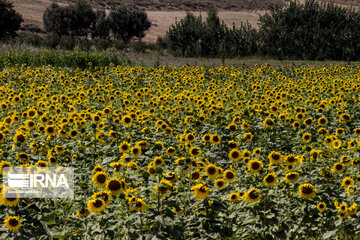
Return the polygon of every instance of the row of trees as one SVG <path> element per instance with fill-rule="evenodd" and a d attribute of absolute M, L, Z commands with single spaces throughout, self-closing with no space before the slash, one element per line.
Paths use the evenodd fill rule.
<path fill-rule="evenodd" d="M 239 57 L 254 55 L 267 56 L 281 59 L 350 60 L 358 60 L 360 55 L 360 12 L 353 9 L 340 7 L 330 3 L 319 3 L 314 0 L 306 0 L 304 4 L 298 4 L 294 2 L 290 2 L 289 6 L 284 8 L 274 7 L 266 14 L 259 17 L 259 28 L 255 29 L 247 23 L 242 25 L 238 28 L 234 26 L 230 28 L 220 21 L 215 9 L 209 9 L 206 20 L 188 13 L 185 18 L 172 25 L 167 32 L 165 38 L 160 42 L 159 47 L 168 48 L 174 55 L 185 56 L 218 57 L 224 58 Z M 151 25 L 145 12 L 132 8 L 124 7 L 112 8 L 108 15 L 102 10 L 94 11 L 91 6 L 82 0 L 77 0 L 74 4 L 64 7 L 52 3 L 46 10 L 43 16 L 45 29 L 51 37 L 47 46 L 56 47 L 59 42 L 71 49 L 74 45 L 73 39 L 96 39 L 103 45 L 112 39 L 119 39 L 124 43 L 128 43 L 133 37 L 142 38 Z M 13 10 L 13 5 L 6 0 L 0 0 L 0 39 L 12 37 L 19 28 L 23 20 L 21 16 Z"/>
<path fill-rule="evenodd" d="M 62 7 L 55 3 L 51 4 L 44 13 L 43 18 L 44 25 L 47 32 L 55 34 L 59 36 L 66 36 L 92 38 L 108 38 L 112 37 L 118 39 L 128 42 L 134 37 L 141 38 L 145 36 L 144 32 L 150 28 L 151 22 L 149 21 L 145 12 L 137 9 L 123 6 L 111 9 L 108 17 L 104 10 L 94 11 L 91 6 L 82 0 L 78 0 L 76 3 L 65 7 Z"/>
<path fill-rule="evenodd" d="M 257 50 L 257 40 L 258 36 L 257 31 L 248 24 L 243 24 L 237 29 L 234 25 L 232 29 L 230 29 L 222 22 L 220 20 L 215 9 L 210 7 L 205 23 L 200 15 L 197 17 L 190 13 L 187 13 L 186 17 L 171 26 L 166 35 L 165 41 L 173 54 L 184 56 L 221 57 L 231 57 L 246 56 L 254 54 Z"/>
<path fill-rule="evenodd" d="M 319 3 L 314 0 L 307 0 L 303 5 L 292 1 L 287 8 L 273 7 L 269 13 L 259 17 L 259 26 L 258 30 L 247 24 L 243 24 L 238 28 L 228 28 L 225 24 L 221 23 L 214 9 L 210 9 L 206 21 L 202 22 L 201 18 L 188 13 L 185 18 L 170 27 L 166 35 L 166 41 L 169 48 L 175 55 L 187 56 L 226 57 L 239 57 L 253 55 L 268 56 L 283 59 L 338 60 L 358 60 L 360 56 L 360 11 L 337 6 L 332 3 Z"/>

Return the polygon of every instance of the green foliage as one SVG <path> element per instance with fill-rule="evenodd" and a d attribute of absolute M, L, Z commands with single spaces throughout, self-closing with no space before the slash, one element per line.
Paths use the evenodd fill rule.
<path fill-rule="evenodd" d="M 14 9 L 13 4 L 9 2 L 6 0 L 0 0 L 0 39 L 2 39 L 15 36 L 16 35 L 16 31 L 19 30 L 20 26 L 23 21 L 21 15 L 17 13 Z"/>
<path fill-rule="evenodd" d="M 215 57 L 235 57 L 253 55 L 257 52 L 258 32 L 248 24 L 241 24 L 240 28 L 236 30 L 235 25 L 231 30 L 222 22 L 220 20 L 215 9 L 211 7 L 208 12 L 208 17 L 206 18 L 206 22 L 202 22 L 201 16 L 197 17 L 189 13 L 187 13 L 186 17 L 172 25 L 167 32 L 166 39 L 167 45 L 174 55 L 188 56 Z"/>
<path fill-rule="evenodd" d="M 167 39 L 169 46 L 170 50 L 176 55 L 187 56 L 194 56 L 198 55 L 199 50 L 199 42 L 203 33 L 203 25 L 201 16 L 197 17 L 190 13 L 187 13 L 185 18 L 180 20 L 179 22 L 175 22 L 170 28 L 167 32 Z"/>
<path fill-rule="evenodd" d="M 89 67 L 88 63 L 91 62 L 93 66 L 106 66 L 110 64 L 121 65 L 125 63 L 125 61 L 113 53 L 105 52 L 95 52 L 95 53 L 79 51 L 64 51 L 52 50 L 34 51 L 25 50 L 21 51 L 10 51 L 0 54 L 0 68 L 5 64 L 15 65 L 16 64 L 21 65 L 23 64 L 31 66 L 38 66 L 49 65 L 63 67 L 69 67 L 85 69 L 85 68 Z"/>
<path fill-rule="evenodd" d="M 360 45 L 358 41 L 360 37 L 360 14 L 352 9 L 347 9 L 334 5 L 333 3 L 321 4 L 313 0 L 308 0 L 303 4 L 298 4 L 292 1 L 288 7 L 283 9 L 279 8 L 274 8 L 267 14 L 260 16 L 260 37 L 262 42 L 261 51 L 263 54 L 279 58 L 311 59 L 322 60 L 326 59 L 337 60 L 357 60 L 360 53 Z"/>
<path fill-rule="evenodd" d="M 122 6 L 121 7 L 112 9 L 109 15 L 109 21 L 111 30 L 115 37 L 120 39 L 125 42 L 129 42 L 134 36 L 140 39 L 145 36 L 145 31 L 151 27 L 151 22 L 148 20 L 146 12 L 130 7 Z"/>
<path fill-rule="evenodd" d="M 92 32 L 92 36 L 94 37 L 107 38 L 109 35 L 110 29 L 109 20 L 106 16 L 106 14 L 104 10 L 100 10 L 96 12 L 96 22 L 94 26 L 94 28 Z"/>
<path fill-rule="evenodd" d="M 96 19 L 96 15 L 91 6 L 82 0 L 78 0 L 75 4 L 65 7 L 61 7 L 55 3 L 51 4 L 45 11 L 43 17 L 44 25 L 47 32 L 51 33 L 55 33 L 59 35 L 84 36 L 86 37 L 91 31 L 91 28 L 94 28 Z"/>

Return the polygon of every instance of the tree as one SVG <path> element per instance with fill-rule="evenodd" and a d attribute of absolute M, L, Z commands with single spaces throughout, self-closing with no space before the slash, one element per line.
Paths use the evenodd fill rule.
<path fill-rule="evenodd" d="M 203 34 L 204 25 L 202 22 L 201 16 L 197 17 L 190 13 L 187 13 L 184 19 L 175 22 L 175 24 L 172 24 L 166 34 L 166 38 L 168 42 L 170 48 L 175 54 L 179 54 L 179 50 L 182 57 L 186 56 L 197 55 L 199 50 L 199 43 L 201 38 Z"/>
<path fill-rule="evenodd" d="M 96 12 L 96 22 L 93 28 L 92 34 L 92 38 L 93 37 L 107 38 L 109 36 L 110 28 L 109 20 L 106 16 L 106 14 L 104 10 L 100 10 Z"/>
<path fill-rule="evenodd" d="M 90 29 L 94 27 L 96 20 L 96 15 L 94 11 L 91 6 L 82 0 L 77 0 L 77 1 L 74 5 L 70 5 L 69 7 L 73 14 L 75 20 L 72 24 L 71 28 L 72 32 L 72 35 L 77 36 L 86 36 L 90 33 Z"/>
<path fill-rule="evenodd" d="M 112 9 L 109 15 L 109 21 L 112 32 L 116 38 L 120 38 L 125 42 L 129 42 L 134 36 L 140 39 L 145 36 L 145 31 L 151 27 L 151 22 L 149 21 L 145 12 L 131 7 L 121 6 L 121 7 Z"/>
<path fill-rule="evenodd" d="M 60 36 L 63 35 L 70 35 L 71 31 L 72 25 L 75 21 L 75 17 L 70 9 L 66 7 L 61 7 L 57 4 L 56 3 L 52 3 L 45 11 L 43 15 L 43 19 L 45 30 L 49 33 L 54 33 Z"/>
<path fill-rule="evenodd" d="M 82 0 L 78 0 L 75 4 L 65 7 L 61 7 L 55 3 L 51 4 L 45 11 L 43 17 L 44 26 L 46 31 L 50 33 L 56 33 L 57 35 L 86 36 L 90 33 L 95 24 L 96 19 L 96 15 L 91 6 Z"/>
<path fill-rule="evenodd" d="M 15 11 L 12 3 L 9 2 L 5 0 L 0 0 L 0 39 L 3 39 L 8 37 L 12 37 L 16 35 L 16 31 L 19 30 L 20 27 L 23 20 L 22 16 Z"/>

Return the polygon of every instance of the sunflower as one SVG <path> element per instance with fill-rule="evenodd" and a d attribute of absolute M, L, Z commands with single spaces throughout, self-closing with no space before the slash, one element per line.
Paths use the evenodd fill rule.
<path fill-rule="evenodd" d="M 203 137 L 202 141 L 208 143 L 210 142 L 211 136 L 210 134 L 205 134 Z"/>
<path fill-rule="evenodd" d="M 187 135 L 186 133 L 185 140 L 187 143 L 193 143 L 195 140 L 196 139 L 194 134 L 192 133 L 188 133 Z"/>
<path fill-rule="evenodd" d="M 350 122 L 351 120 L 351 116 L 348 114 L 343 113 L 343 114 L 340 115 L 339 120 L 341 122 Z"/>
<path fill-rule="evenodd" d="M 4 132 L 0 131 L 0 143 L 2 143 L 6 141 L 6 134 Z"/>
<path fill-rule="evenodd" d="M 163 165 L 165 162 L 163 158 L 161 157 L 155 157 L 153 161 L 153 166 L 156 167 Z"/>
<path fill-rule="evenodd" d="M 173 212 L 176 214 L 180 214 L 183 210 L 183 208 L 178 206 L 177 206 L 173 208 Z"/>
<path fill-rule="evenodd" d="M 284 162 L 288 165 L 295 165 L 301 163 L 300 159 L 299 158 L 292 155 L 292 154 L 287 156 L 286 155 Z"/>
<path fill-rule="evenodd" d="M 359 135 L 360 135 L 360 128 L 355 128 L 354 130 L 354 134 Z"/>
<path fill-rule="evenodd" d="M 4 224 L 6 228 L 10 231 L 15 231 L 19 230 L 19 229 L 21 226 L 22 220 L 20 220 L 18 216 L 9 216 L 4 220 Z"/>
<path fill-rule="evenodd" d="M 77 215 L 79 218 L 83 218 L 88 216 L 89 214 L 90 216 L 90 211 L 87 209 L 82 208 L 81 210 L 77 211 Z"/>
<path fill-rule="evenodd" d="M 105 172 L 105 170 L 102 166 L 98 165 L 97 165 L 93 168 L 92 172 L 94 173 L 99 172 Z"/>
<path fill-rule="evenodd" d="M 236 176 L 235 172 L 234 172 L 230 170 L 227 170 L 223 172 L 223 176 L 224 180 L 226 180 L 228 182 L 232 182 L 236 177 Z"/>
<path fill-rule="evenodd" d="M 38 112 L 34 109 L 29 109 L 27 112 L 28 117 L 33 118 L 37 117 L 38 116 Z"/>
<path fill-rule="evenodd" d="M 241 159 L 242 155 L 241 151 L 236 148 L 234 149 L 232 149 L 229 153 L 229 159 L 233 161 L 239 161 Z"/>
<path fill-rule="evenodd" d="M 151 176 L 155 176 L 157 173 L 155 168 L 153 164 L 153 162 L 152 162 L 148 165 L 147 169 L 147 173 Z"/>
<path fill-rule="evenodd" d="M 349 177 L 345 177 L 342 181 L 341 185 L 346 188 L 350 185 L 353 185 L 353 181 L 354 183 L 353 179 L 352 179 Z"/>
<path fill-rule="evenodd" d="M 245 149 L 242 153 L 242 157 L 245 159 L 249 159 L 251 156 L 251 152 L 250 151 Z"/>
<path fill-rule="evenodd" d="M 131 150 L 130 147 L 129 143 L 128 143 L 124 141 L 124 142 L 121 143 L 119 147 L 119 151 L 122 153 L 127 153 Z"/>
<path fill-rule="evenodd" d="M 342 136 L 343 136 L 345 131 L 344 128 L 339 128 L 337 129 L 336 129 L 335 133 L 336 135 L 341 137 Z"/>
<path fill-rule="evenodd" d="M 268 155 L 268 158 L 270 162 L 270 163 L 274 164 L 278 164 L 281 163 L 282 159 L 282 155 L 278 152 L 274 151 L 270 151 L 272 152 Z"/>
<path fill-rule="evenodd" d="M 130 208 L 131 211 L 135 211 L 144 212 L 146 211 L 146 204 L 144 200 L 140 198 L 136 198 L 130 202 L 134 204 L 134 206 Z"/>
<path fill-rule="evenodd" d="M 52 136 L 56 134 L 56 126 L 54 125 L 48 125 L 45 129 L 46 134 L 50 136 Z"/>
<path fill-rule="evenodd" d="M 254 160 L 250 160 L 247 165 L 248 167 L 248 171 L 250 171 L 255 174 L 259 172 L 263 167 L 263 163 L 260 161 L 256 159 L 252 159 Z"/>
<path fill-rule="evenodd" d="M 24 124 L 25 124 L 26 128 L 30 130 L 34 130 L 36 127 L 36 123 L 32 120 L 26 120 Z"/>
<path fill-rule="evenodd" d="M 211 134 L 210 142 L 211 144 L 216 145 L 220 144 L 221 140 L 221 137 L 217 134 L 213 134 L 212 136 Z"/>
<path fill-rule="evenodd" d="M 302 139 L 305 143 L 309 143 L 311 140 L 311 134 L 307 132 L 302 135 Z"/>
<path fill-rule="evenodd" d="M 68 137 L 67 136 L 67 131 L 63 129 L 61 129 L 58 131 L 58 135 L 64 138 Z"/>
<path fill-rule="evenodd" d="M 319 202 L 317 205 L 317 209 L 321 212 L 325 211 L 327 206 L 326 207 L 326 203 L 322 202 Z"/>
<path fill-rule="evenodd" d="M 210 164 L 208 165 L 207 165 L 205 169 L 205 174 L 209 177 L 207 178 L 212 179 L 216 177 L 218 173 L 217 168 L 214 164 Z"/>
<path fill-rule="evenodd" d="M 253 155 L 258 156 L 262 155 L 261 154 L 261 149 L 259 148 L 255 148 L 253 151 Z"/>
<path fill-rule="evenodd" d="M 347 211 L 348 215 L 355 215 L 357 214 L 358 206 L 356 203 L 353 203 L 349 208 L 348 206 Z"/>
<path fill-rule="evenodd" d="M 227 127 L 226 129 L 231 130 L 229 131 L 235 132 L 237 129 L 237 125 L 234 123 L 230 123 Z"/>
<path fill-rule="evenodd" d="M 126 184 L 124 179 L 120 180 L 119 178 L 110 178 L 106 183 L 106 187 L 107 191 L 108 191 L 113 195 L 117 195 L 126 190 L 127 184 Z"/>
<path fill-rule="evenodd" d="M 136 147 L 131 148 L 132 157 L 134 158 L 138 158 L 140 156 L 141 152 L 141 147 L 137 146 L 134 146 Z"/>
<path fill-rule="evenodd" d="M 327 118 L 323 117 L 320 117 L 318 120 L 318 125 L 323 127 L 327 125 L 328 121 Z"/>
<path fill-rule="evenodd" d="M 331 144 L 333 148 L 337 149 L 341 147 L 342 143 L 339 139 L 337 139 L 331 142 L 333 143 Z"/>
<path fill-rule="evenodd" d="M 245 193 L 244 198 L 247 203 L 251 203 L 255 202 L 260 201 L 261 197 L 260 192 L 259 194 L 258 189 L 253 187 L 249 191 Z"/>
<path fill-rule="evenodd" d="M 354 195 L 357 190 L 357 187 L 356 187 L 352 185 L 348 185 L 346 188 L 346 191 L 347 195 L 352 196 Z"/>
<path fill-rule="evenodd" d="M 30 159 L 30 158 L 29 154 L 28 154 L 24 152 L 19 152 L 21 153 L 17 153 L 17 159 L 23 163 L 28 163 Z"/>
<path fill-rule="evenodd" d="M 170 147 L 166 150 L 166 154 L 171 157 L 175 156 L 176 152 L 176 149 L 174 147 Z"/>
<path fill-rule="evenodd" d="M 91 197 L 95 200 L 95 199 L 99 199 L 99 198 L 103 200 L 106 206 L 108 206 L 111 202 L 111 192 L 107 191 L 102 191 L 94 193 Z"/>
<path fill-rule="evenodd" d="M 274 186 L 277 182 L 277 178 L 276 174 L 272 173 L 267 174 L 264 178 L 263 181 L 266 186 Z"/>
<path fill-rule="evenodd" d="M 266 118 L 263 122 L 263 125 L 268 128 L 273 128 L 275 126 L 275 122 L 270 118 Z"/>
<path fill-rule="evenodd" d="M 198 169 L 196 170 L 190 174 L 190 179 L 195 182 L 199 181 L 201 178 L 201 173 Z"/>
<path fill-rule="evenodd" d="M 226 186 L 226 181 L 223 179 L 219 179 L 215 180 L 214 185 L 218 188 L 216 189 L 221 190 L 225 188 Z"/>
<path fill-rule="evenodd" d="M 132 116 L 126 115 L 124 116 L 123 116 L 121 120 L 124 126 L 127 127 L 131 127 L 133 120 L 131 117 Z"/>
<path fill-rule="evenodd" d="M 192 147 L 191 147 L 189 152 L 192 157 L 197 157 L 201 155 L 201 151 L 199 147 L 194 147 L 196 146 Z"/>
<path fill-rule="evenodd" d="M 25 145 L 27 141 L 28 137 L 27 139 L 27 135 L 23 134 L 25 133 L 20 132 L 18 133 L 16 133 L 13 139 L 14 142 L 17 143 L 22 144 L 20 145 Z"/>
<path fill-rule="evenodd" d="M 98 199 L 89 200 L 87 204 L 88 210 L 93 213 L 99 213 L 103 211 L 106 207 L 105 201 L 102 199 L 100 198 L 96 198 Z"/>
<path fill-rule="evenodd" d="M 108 179 L 107 173 L 102 171 L 100 171 L 96 172 L 92 177 L 92 180 L 95 185 L 99 188 L 105 188 L 105 187 L 107 183 L 107 177 Z"/>
<path fill-rule="evenodd" d="M 78 135 L 80 133 L 75 129 L 71 129 L 73 130 L 70 130 L 69 134 L 71 138 L 75 139 Z"/>
<path fill-rule="evenodd" d="M 285 182 L 288 183 L 293 183 L 297 181 L 299 177 L 299 173 L 295 172 L 290 172 L 286 174 L 284 178 Z"/>
<path fill-rule="evenodd" d="M 314 119 L 310 117 L 310 118 L 305 119 L 303 123 L 307 126 L 312 126 L 314 122 L 313 120 Z"/>
<path fill-rule="evenodd" d="M 315 197 L 315 196 L 317 192 L 313 185 L 308 183 L 304 183 L 306 184 L 301 184 L 298 188 L 298 193 L 300 197 L 304 199 L 309 200 Z"/>
<path fill-rule="evenodd" d="M 236 193 L 230 193 L 229 198 L 228 197 L 229 201 L 234 202 L 238 201 L 239 199 L 239 195 Z"/>
<path fill-rule="evenodd" d="M 199 200 L 201 200 L 208 197 L 210 190 L 206 185 L 205 183 L 199 183 L 201 184 L 197 184 L 190 189 L 194 191 L 194 196 Z"/>
<path fill-rule="evenodd" d="M 234 141 L 232 140 L 228 142 L 228 150 L 232 151 L 230 150 L 235 149 L 238 147 L 238 144 Z"/>
<path fill-rule="evenodd" d="M 20 200 L 19 199 L 19 194 L 16 188 L 8 187 L 6 187 L 4 186 L 1 192 L 0 197 L 0 203 L 4 205 L 5 206 L 10 207 L 16 207 Z"/>
<path fill-rule="evenodd" d="M 58 155 L 62 155 L 65 151 L 66 150 L 65 147 L 64 147 L 60 145 L 56 145 L 54 149 L 55 151 Z"/>
<path fill-rule="evenodd" d="M 337 173 L 343 173 L 345 170 L 345 165 L 339 162 L 335 163 L 333 166 L 333 170 Z"/>
<path fill-rule="evenodd" d="M 49 156 L 48 159 L 50 166 L 53 166 L 57 164 L 58 162 L 57 158 L 54 156 Z"/>

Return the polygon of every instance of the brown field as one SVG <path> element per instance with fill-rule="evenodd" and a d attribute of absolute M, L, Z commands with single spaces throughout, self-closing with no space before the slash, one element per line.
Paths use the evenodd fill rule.
<path fill-rule="evenodd" d="M 209 0 L 170 0 L 132 0 L 131 3 L 142 9 L 148 9 L 147 14 L 153 25 L 146 34 L 144 41 L 149 42 L 155 42 L 159 36 L 164 36 L 170 25 L 183 18 L 186 14 L 185 9 L 197 15 L 201 14 L 205 20 L 207 12 L 203 10 L 210 4 L 223 8 L 219 10 L 219 16 L 230 28 L 234 22 L 236 26 L 240 26 L 241 22 L 249 22 L 253 27 L 257 27 L 258 20 L 258 16 L 265 13 L 266 9 L 272 4 L 281 3 L 282 0 L 232 0 L 221 1 Z M 14 3 L 15 8 L 23 17 L 26 23 L 32 23 L 37 25 L 43 27 L 42 15 L 46 8 L 51 4 L 52 0 L 9 0 Z M 360 0 L 336 0 L 335 3 L 345 6 L 360 6 Z M 96 8 L 109 8 L 109 1 L 91 0 L 90 2 Z M 59 5 L 64 5 L 75 1 L 67 0 L 58 0 Z M 118 3 L 123 3 L 128 4 L 129 0 L 112 1 Z M 302 3 L 304 0 L 300 0 Z"/>

